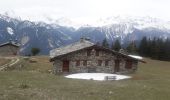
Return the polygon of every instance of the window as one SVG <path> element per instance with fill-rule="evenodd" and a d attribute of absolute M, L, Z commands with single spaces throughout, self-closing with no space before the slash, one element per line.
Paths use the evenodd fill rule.
<path fill-rule="evenodd" d="M 125 68 L 127 69 L 131 69 L 132 67 L 132 61 L 128 60 L 126 62 Z"/>
<path fill-rule="evenodd" d="M 17 53 L 13 53 L 13 55 L 17 55 Z"/>
<path fill-rule="evenodd" d="M 98 66 L 101 66 L 102 64 L 102 60 L 98 60 Z"/>
<path fill-rule="evenodd" d="M 91 54 L 91 50 L 87 50 L 87 56 L 90 56 Z"/>
<path fill-rule="evenodd" d="M 84 60 L 83 62 L 83 66 L 87 66 L 87 60 Z"/>
<path fill-rule="evenodd" d="M 107 59 L 105 62 L 105 66 L 108 66 L 109 65 L 109 61 Z"/>
<path fill-rule="evenodd" d="M 77 60 L 76 62 L 76 66 L 80 66 L 80 60 Z"/>
<path fill-rule="evenodd" d="M 96 56 L 99 56 L 99 50 L 96 50 Z"/>
<path fill-rule="evenodd" d="M 120 68 L 120 61 L 121 60 L 117 59 L 115 61 L 115 66 L 114 70 L 115 72 L 119 72 Z"/>

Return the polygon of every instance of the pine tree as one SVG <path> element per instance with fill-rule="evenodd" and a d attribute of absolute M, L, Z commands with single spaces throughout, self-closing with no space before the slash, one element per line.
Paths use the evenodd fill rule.
<path fill-rule="evenodd" d="M 165 40 L 165 41 L 159 38 L 155 38 L 151 40 L 151 39 L 146 40 L 148 39 L 145 37 L 141 40 L 141 42 L 139 46 L 139 51 L 140 55 L 150 57 L 153 59 L 161 60 L 165 60 L 170 61 L 170 41 L 169 39 Z"/>
<path fill-rule="evenodd" d="M 169 61 L 170 61 L 170 39 L 167 39 L 164 44 L 164 60 Z"/>
<path fill-rule="evenodd" d="M 146 37 L 143 37 L 143 38 L 140 43 L 139 48 L 139 54 L 143 56 L 148 56 L 148 42 Z"/>
<path fill-rule="evenodd" d="M 137 50 L 136 43 L 135 42 L 131 42 L 127 47 L 126 49 L 129 53 L 133 54 L 137 54 Z"/>
<path fill-rule="evenodd" d="M 152 53 L 152 40 L 150 39 L 147 40 L 147 45 L 145 49 L 144 49 L 146 57 L 151 57 Z"/>
<path fill-rule="evenodd" d="M 38 48 L 33 48 L 32 47 L 31 52 L 33 56 L 37 55 L 40 51 L 40 49 Z"/>
<path fill-rule="evenodd" d="M 157 49 L 158 47 L 157 53 L 158 59 L 161 60 L 165 59 L 164 55 L 165 57 L 165 44 L 163 40 L 159 38 L 158 38 L 156 42 L 158 43 L 156 43 L 157 45 Z"/>
<path fill-rule="evenodd" d="M 151 58 L 154 59 L 158 59 L 159 58 L 158 54 L 159 56 L 159 51 L 160 47 L 159 49 L 158 39 L 154 38 L 152 41 L 151 46 L 151 52 L 152 50 L 151 54 Z"/>
<path fill-rule="evenodd" d="M 105 38 L 102 43 L 102 46 L 106 48 L 109 48 L 109 45 L 106 38 Z"/>
<path fill-rule="evenodd" d="M 101 46 L 100 42 L 96 42 L 96 45 Z"/>
<path fill-rule="evenodd" d="M 117 51 L 118 51 L 122 48 L 121 47 L 119 40 L 116 40 L 114 44 L 113 42 L 112 45 L 111 49 Z"/>

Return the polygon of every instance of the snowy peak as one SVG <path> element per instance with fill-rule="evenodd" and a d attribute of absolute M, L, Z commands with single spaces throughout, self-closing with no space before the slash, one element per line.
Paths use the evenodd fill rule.
<path fill-rule="evenodd" d="M 60 18 L 56 20 L 55 19 L 55 23 L 61 26 L 71 27 L 75 27 L 73 28 L 77 29 L 83 25 L 75 21 L 73 21 L 70 19 L 65 17 L 61 17 L 63 18 Z"/>
<path fill-rule="evenodd" d="M 160 29 L 170 29 L 170 25 L 168 21 L 165 21 L 157 18 L 147 17 L 140 17 L 124 16 L 115 16 L 117 17 L 113 16 L 115 17 L 109 17 L 105 19 L 101 19 L 97 21 L 96 22 L 94 25 L 105 26 L 109 26 L 115 24 L 121 25 L 125 25 L 131 28 L 132 27 L 139 29 L 143 29 L 145 28 L 152 27 Z"/>
<path fill-rule="evenodd" d="M 6 16 L 10 14 L 5 14 L 7 15 L 0 15 L 0 24 L 1 28 L 0 35 L 0 43 L 3 43 L 7 41 L 11 38 L 16 39 L 22 43 L 20 44 L 23 44 L 21 48 L 21 52 L 25 55 L 30 53 L 30 49 L 33 47 L 38 47 L 42 50 L 41 54 L 48 54 L 49 50 L 78 41 L 82 36 L 90 38 L 92 42 L 99 42 L 101 43 L 106 37 L 110 45 L 112 43 L 117 39 L 120 40 L 121 44 L 125 46 L 130 42 L 135 40 L 139 41 L 145 36 L 152 39 L 152 38 L 157 37 L 164 39 L 170 38 L 170 33 L 169 28 L 163 29 L 168 26 L 170 22 L 163 21 L 158 19 L 154 19 L 149 17 L 148 18 L 120 17 L 121 16 L 116 17 L 112 17 L 104 19 L 101 19 L 97 21 L 94 21 L 94 23 L 85 24 L 81 24 L 81 22 L 77 22 L 68 18 L 63 18 L 63 17 L 56 20 L 54 20 L 51 18 L 45 18 L 48 20 L 44 21 L 35 22 L 28 20 L 20 20 Z M 50 23 L 45 22 L 47 21 Z M 43 45 L 40 44 L 45 44 Z"/>
<path fill-rule="evenodd" d="M 26 20 L 33 21 L 38 23 L 39 22 L 44 22 L 48 24 L 54 24 L 66 27 L 72 27 L 76 29 L 80 28 L 81 27 L 111 27 L 115 25 L 125 26 L 127 29 L 125 31 L 126 33 L 130 33 L 129 32 L 134 29 L 132 28 L 142 29 L 151 27 L 156 28 L 163 30 L 169 31 L 170 29 L 170 21 L 167 21 L 160 19 L 147 16 L 146 17 L 132 16 L 125 15 L 119 16 L 113 16 L 105 18 L 96 19 L 92 18 L 95 20 L 89 19 L 85 19 L 85 18 L 80 20 L 76 19 L 71 19 L 66 17 L 62 17 L 54 18 L 51 16 L 43 15 L 39 15 L 38 19 L 31 19 L 34 17 L 26 18 L 21 17 L 17 16 L 17 14 L 13 11 L 8 11 L 10 12 L 6 12 L 2 15 L 0 15 L 0 18 L 7 19 L 5 20 L 10 21 L 11 19 L 11 18 L 19 20 Z M 29 17 L 28 15 L 27 17 Z"/>
<path fill-rule="evenodd" d="M 170 21 L 165 21 L 161 19 L 149 17 L 141 17 L 125 16 L 112 16 L 114 17 L 110 17 L 102 19 L 102 18 L 98 20 L 97 19 L 93 21 L 90 21 L 86 23 L 83 22 L 85 21 L 80 21 L 78 22 L 74 20 L 72 20 L 68 18 L 60 18 L 54 21 L 54 23 L 55 23 L 62 26 L 73 27 L 76 29 L 80 28 L 81 27 L 111 27 L 115 25 L 117 25 L 122 26 L 127 28 L 125 32 L 126 33 L 127 33 L 131 32 L 133 28 L 142 29 L 153 27 L 151 28 L 157 28 L 161 30 L 170 30 Z"/>

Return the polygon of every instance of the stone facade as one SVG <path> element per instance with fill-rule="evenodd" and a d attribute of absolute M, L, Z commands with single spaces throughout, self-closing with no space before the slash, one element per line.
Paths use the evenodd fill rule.
<path fill-rule="evenodd" d="M 13 56 L 18 54 L 19 49 L 20 48 L 12 45 L 3 45 L 5 46 L 1 46 L 0 49 L 0 56 Z"/>
<path fill-rule="evenodd" d="M 94 72 L 99 73 L 120 73 L 118 74 L 129 73 L 134 72 L 137 68 L 138 61 L 137 60 L 128 58 L 128 57 L 117 55 L 114 53 L 110 51 L 105 50 L 96 48 L 92 47 L 94 48 L 80 50 L 63 56 L 55 59 L 53 64 L 54 66 L 53 68 L 54 74 L 72 73 L 90 73 Z M 67 71 L 63 71 L 63 66 L 64 61 L 68 61 L 69 62 L 68 66 L 68 70 Z M 116 71 L 115 68 L 116 66 L 115 61 L 117 60 L 119 61 L 118 65 L 118 69 Z M 130 63 L 129 65 L 127 62 L 127 61 Z M 87 53 L 90 52 L 89 54 Z"/>

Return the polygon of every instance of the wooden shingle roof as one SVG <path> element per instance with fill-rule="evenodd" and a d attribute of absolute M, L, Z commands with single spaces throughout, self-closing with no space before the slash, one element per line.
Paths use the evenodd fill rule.
<path fill-rule="evenodd" d="M 89 41 L 85 40 L 81 40 L 81 41 L 68 45 L 63 47 L 57 48 L 55 49 L 50 51 L 50 57 L 51 59 L 59 56 L 67 54 L 71 52 L 77 51 L 88 47 L 94 46 L 95 44 Z"/>
<path fill-rule="evenodd" d="M 122 57 L 127 57 L 132 59 L 137 60 L 141 62 L 145 62 L 143 60 L 137 59 L 126 54 L 115 51 L 108 48 L 105 48 L 101 46 L 99 46 L 89 41 L 85 40 L 81 40 L 77 42 L 69 45 L 57 48 L 50 51 L 50 61 L 52 61 L 56 58 L 70 53 L 81 50 L 87 48 L 91 47 L 95 47 L 99 48 L 112 52 L 117 55 L 124 56 Z"/>
<path fill-rule="evenodd" d="M 6 46 L 7 45 L 11 45 L 17 47 L 21 46 L 19 45 L 21 44 L 11 41 L 7 42 L 2 44 L 0 44 L 0 47 Z"/>

